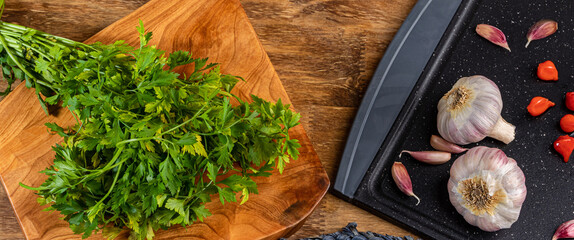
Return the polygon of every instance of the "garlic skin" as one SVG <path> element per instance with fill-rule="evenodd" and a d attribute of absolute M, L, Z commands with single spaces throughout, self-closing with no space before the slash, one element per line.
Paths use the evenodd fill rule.
<path fill-rule="evenodd" d="M 500 115 L 502 110 L 503 104 L 500 92 L 496 84 L 488 78 L 478 75 L 468 77 L 464 77 L 460 79 L 453 85 L 452 89 L 441 98 L 438 104 L 437 126 L 439 134 L 446 140 L 452 143 L 463 145 L 478 142 L 488 136 L 501 141 L 507 144 L 514 140 L 515 131 L 515 127 L 511 124 L 505 121 Z"/>
<path fill-rule="evenodd" d="M 522 171 L 514 159 L 507 157 L 504 152 L 498 149 L 480 146 L 471 149 L 454 161 L 450 171 L 450 178 L 448 182 L 448 189 L 450 202 L 469 224 L 476 226 L 485 231 L 491 232 L 506 228 L 510 228 L 513 223 L 518 219 L 522 205 L 526 197 L 527 190 L 525 184 L 525 177 Z"/>

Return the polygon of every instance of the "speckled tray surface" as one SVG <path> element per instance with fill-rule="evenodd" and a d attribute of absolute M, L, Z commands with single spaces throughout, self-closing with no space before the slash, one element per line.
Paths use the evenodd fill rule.
<path fill-rule="evenodd" d="M 464 1 L 412 93 L 356 193 L 356 204 L 384 217 L 388 217 L 413 229 L 430 238 L 443 239 L 550 239 L 558 226 L 563 222 L 574 219 L 574 160 L 564 164 L 560 155 L 552 149 L 552 144 L 557 137 L 564 134 L 559 127 L 559 120 L 564 115 L 571 112 L 564 106 L 564 93 L 574 90 L 574 2 L 553 0 L 492 0 L 474 1 Z M 452 162 L 437 166 L 420 163 L 408 156 L 403 156 L 400 160 L 407 168 L 411 176 L 415 193 L 421 198 L 421 203 L 415 207 L 416 200 L 403 195 L 394 184 L 389 170 L 393 162 L 399 160 L 398 156 L 401 150 L 432 150 L 429 141 L 431 134 L 438 134 L 436 126 L 437 102 L 460 77 L 482 74 L 494 81 L 500 88 L 504 104 L 501 116 L 516 126 L 516 139 L 507 145 L 488 138 L 480 142 L 466 147 L 482 146 L 497 147 L 516 160 L 525 174 L 528 193 L 519 218 L 511 228 L 491 233 L 482 231 L 476 227 L 469 225 L 450 203 L 446 187 Z M 475 34 L 475 26 L 484 23 L 496 26 L 506 34 L 512 53 L 492 44 Z M 558 21 L 558 30 L 553 36 L 531 42 L 525 49 L 527 30 L 537 21 L 545 18 Z M 559 80 L 555 82 L 546 82 L 536 79 L 536 65 L 549 59 L 555 63 L 559 72 Z M 531 117 L 525 108 L 534 96 L 544 96 L 557 104 L 539 117 Z M 460 155 L 454 154 L 453 161 Z"/>

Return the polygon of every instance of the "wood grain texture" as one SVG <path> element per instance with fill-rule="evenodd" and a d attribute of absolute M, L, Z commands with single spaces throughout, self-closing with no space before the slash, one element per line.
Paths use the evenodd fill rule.
<path fill-rule="evenodd" d="M 243 0 L 242 3 L 285 88 L 297 109 L 302 115 L 302 122 L 331 180 L 334 181 L 347 137 L 360 102 L 379 62 L 398 29 L 416 2 L 412 0 L 280 0 Z M 288 239 L 295 239 L 316 236 L 337 231 L 349 222 L 357 222 L 359 231 L 372 231 L 399 236 L 417 236 L 408 231 L 340 199 L 328 194 L 299 231 Z"/>
<path fill-rule="evenodd" d="M 193 52 L 195 57 L 209 57 L 211 61 L 220 63 L 222 72 L 241 76 L 246 80 L 237 85 L 233 92 L 245 100 L 252 94 L 274 101 L 281 99 L 284 103 L 291 103 L 278 77 L 239 2 L 234 0 L 189 1 L 182 2 L 174 1 L 153 0 L 90 38 L 87 42 L 100 41 L 107 44 L 121 39 L 134 46 L 140 43 L 136 29 L 139 20 L 145 22 L 148 30 L 153 32 L 155 37 L 150 44 L 167 51 L 184 50 Z M 221 205 L 218 196 L 214 196 L 212 202 L 205 204 L 214 214 L 203 221 L 188 227 L 173 227 L 168 230 L 156 232 L 156 239 L 275 239 L 290 233 L 299 227 L 325 194 L 329 185 L 327 176 L 302 126 L 297 126 L 290 133 L 291 137 L 299 140 L 301 144 L 299 159 L 288 164 L 282 174 L 275 170 L 272 176 L 255 178 L 259 193 L 244 204 L 232 203 Z M 47 177 L 38 172 L 50 165 L 54 154 L 50 147 L 61 140 L 60 136 L 47 134 L 44 122 L 55 122 L 64 127 L 73 125 L 75 121 L 70 113 L 62 108 L 54 115 L 46 116 L 41 109 L 33 91 L 21 85 L 0 103 L 0 122 L 8 123 L 0 127 L 0 160 L 0 174 L 3 178 L 4 185 L 27 239 L 80 239 L 80 235 L 74 235 L 64 221 L 58 220 L 61 216 L 41 211 L 44 207 L 37 205 L 33 192 L 20 187 L 19 182 L 31 186 L 39 186 Z M 183 67 L 176 71 L 185 74 L 191 73 L 195 69 Z M 102 239 L 99 234 L 90 239 Z M 122 239 L 127 239 L 127 234 L 123 234 Z"/>
<path fill-rule="evenodd" d="M 302 116 L 302 123 L 330 179 L 334 180 L 347 135 L 365 90 L 383 53 L 414 4 L 415 0 L 240 0 L 248 17 L 295 107 Z M 4 19 L 25 24 L 80 41 L 85 40 L 109 24 L 133 11 L 145 1 L 129 0 L 103 0 L 96 3 L 86 0 L 55 1 L 51 0 L 8 0 L 9 6 L 5 13 Z M 372 231 L 400 236 L 408 235 L 416 236 L 410 232 L 375 216 L 328 193 L 321 203 L 299 230 L 288 239 L 295 239 L 315 236 L 336 231 L 351 221 L 357 222 L 361 231 Z M 19 227 L 13 216 L 11 206 L 0 200 L 0 231 L 0 239 L 23 239 L 22 235 L 13 234 Z M 95 19 L 84 17 L 83 10 L 99 18 Z"/>

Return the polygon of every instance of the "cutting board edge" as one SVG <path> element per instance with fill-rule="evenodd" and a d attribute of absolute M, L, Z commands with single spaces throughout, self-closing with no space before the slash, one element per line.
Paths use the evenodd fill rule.
<path fill-rule="evenodd" d="M 10 203 L 10 205 L 12 208 L 12 212 L 14 215 L 26 239 L 30 239 L 30 238 L 27 231 L 25 231 L 26 228 L 22 222 L 18 214 L 14 209 L 15 209 L 14 203 L 7 189 L 8 189 L 5 183 L 4 178 L 1 173 L 0 175 L 0 181 Z"/>

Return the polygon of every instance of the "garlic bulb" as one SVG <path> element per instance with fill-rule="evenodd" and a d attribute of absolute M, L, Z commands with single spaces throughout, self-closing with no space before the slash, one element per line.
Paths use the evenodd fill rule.
<path fill-rule="evenodd" d="M 504 152 L 498 149 L 479 146 L 469 150 L 463 155 L 456 159 L 451 168 L 450 173 L 450 178 L 448 182 L 448 189 L 450 201 L 455 208 L 464 218 L 470 224 L 476 226 L 485 231 L 495 231 L 505 228 L 510 228 L 513 223 L 518 219 L 522 205 L 526 196 L 525 176 L 514 159 L 507 157 Z"/>
<path fill-rule="evenodd" d="M 484 76 L 476 75 L 475 76 L 460 78 L 454 85 L 451 90 L 444 95 L 439 101 L 438 106 L 437 127 L 441 136 L 448 141 L 457 144 L 463 145 L 480 141 L 487 136 L 497 139 L 507 144 L 514 139 L 515 132 L 515 127 L 507 122 L 500 116 L 503 105 L 500 92 L 496 84 Z"/>

